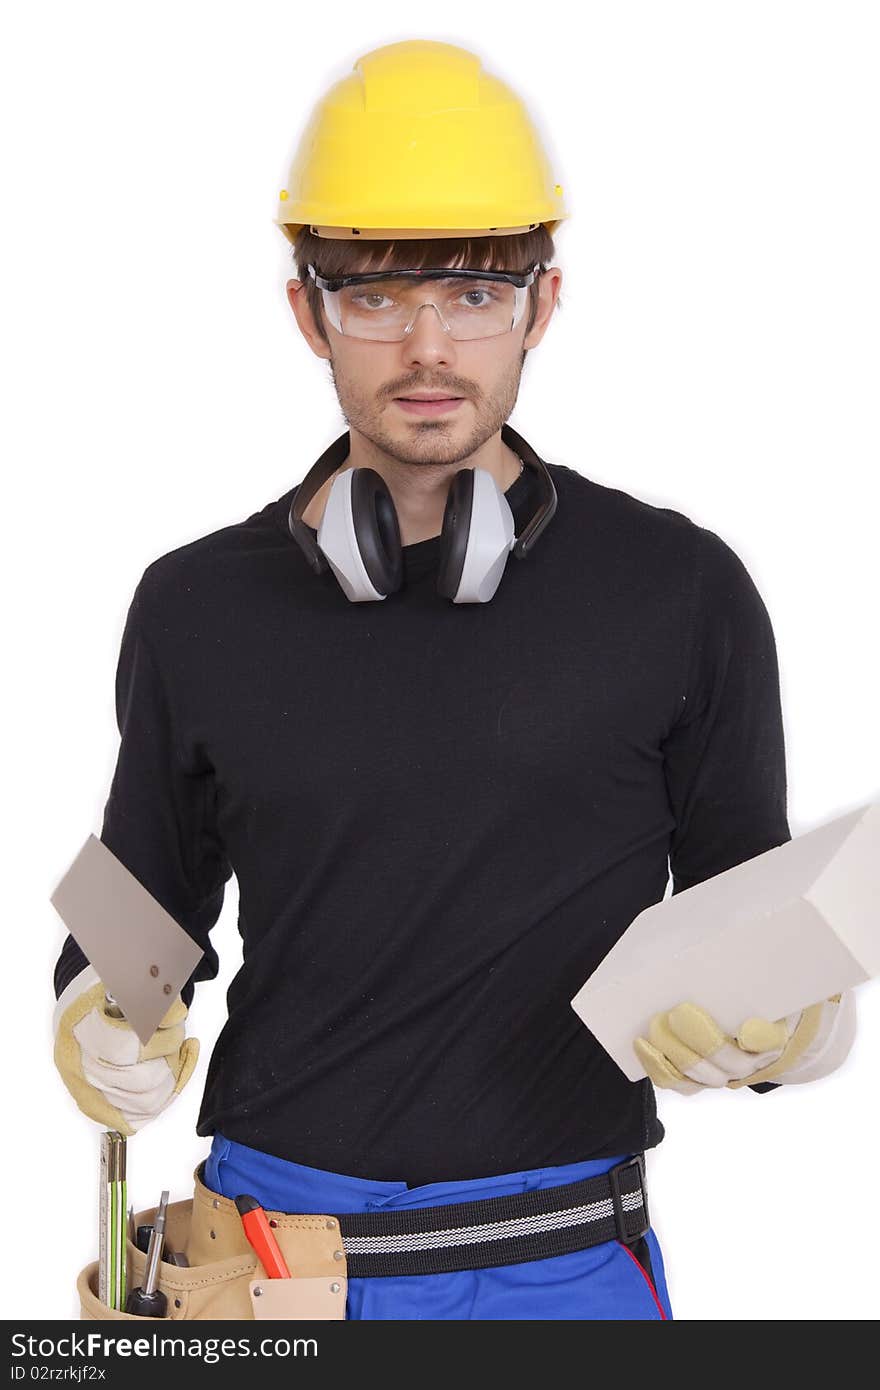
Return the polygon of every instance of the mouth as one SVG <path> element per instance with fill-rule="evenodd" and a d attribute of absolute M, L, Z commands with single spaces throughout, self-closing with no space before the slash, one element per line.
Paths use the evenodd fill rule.
<path fill-rule="evenodd" d="M 410 413 L 425 415 L 435 415 L 444 413 L 455 409 L 461 405 L 465 398 L 449 395 L 425 394 L 418 394 L 412 396 L 395 398 L 395 403 L 402 409 Z"/>

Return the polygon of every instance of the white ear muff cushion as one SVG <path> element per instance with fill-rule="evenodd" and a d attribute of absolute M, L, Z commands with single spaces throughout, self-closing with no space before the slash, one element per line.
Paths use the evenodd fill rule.
<path fill-rule="evenodd" d="M 455 602 L 487 602 L 492 598 L 500 583 L 509 553 L 515 541 L 515 521 L 507 498 L 491 473 L 484 469 L 475 468 L 472 511 L 465 561 Z"/>
<path fill-rule="evenodd" d="M 380 593 L 372 583 L 362 560 L 355 531 L 351 495 L 353 469 L 345 469 L 334 478 L 317 533 L 317 542 L 347 597 L 354 602 L 384 599 L 385 595 Z"/>

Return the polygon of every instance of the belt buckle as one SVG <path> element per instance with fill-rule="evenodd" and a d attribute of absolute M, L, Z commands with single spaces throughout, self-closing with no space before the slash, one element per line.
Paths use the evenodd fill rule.
<path fill-rule="evenodd" d="M 650 1226 L 650 1221 L 645 1180 L 645 1163 L 644 1154 L 640 1153 L 606 1171 L 610 1184 L 615 1220 L 620 1241 L 626 1245 L 632 1244 L 646 1234 Z M 633 1167 L 638 1168 L 642 1200 L 643 1224 L 639 1230 L 631 1233 L 627 1232 L 625 1217 L 620 1186 L 620 1175 L 623 1171 Z"/>

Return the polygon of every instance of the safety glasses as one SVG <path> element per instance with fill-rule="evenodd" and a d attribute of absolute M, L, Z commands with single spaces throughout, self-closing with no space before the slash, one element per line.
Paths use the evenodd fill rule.
<path fill-rule="evenodd" d="M 307 272 L 320 290 L 327 320 L 343 335 L 357 339 L 387 342 L 403 341 L 413 329 L 420 310 L 429 306 L 435 310 L 445 331 L 455 340 L 474 340 L 508 334 L 522 319 L 530 287 L 540 270 L 539 264 L 524 272 L 439 268 L 373 272 L 340 277 L 322 277 L 310 263 Z M 426 296 L 425 281 L 433 282 Z"/>

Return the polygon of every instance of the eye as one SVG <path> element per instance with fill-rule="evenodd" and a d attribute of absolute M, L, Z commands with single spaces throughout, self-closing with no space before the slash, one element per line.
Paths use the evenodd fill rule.
<path fill-rule="evenodd" d="M 466 307 L 481 308 L 496 298 L 495 294 L 487 288 L 481 287 L 475 287 L 465 291 L 461 297 L 465 300 Z M 484 297 L 478 300 L 479 295 Z"/>
<path fill-rule="evenodd" d="M 391 302 L 387 296 L 375 291 L 373 292 L 366 291 L 353 296 L 353 302 L 360 307 L 368 309 L 374 309 L 387 306 L 375 303 L 375 301 L 387 300 Z"/>

